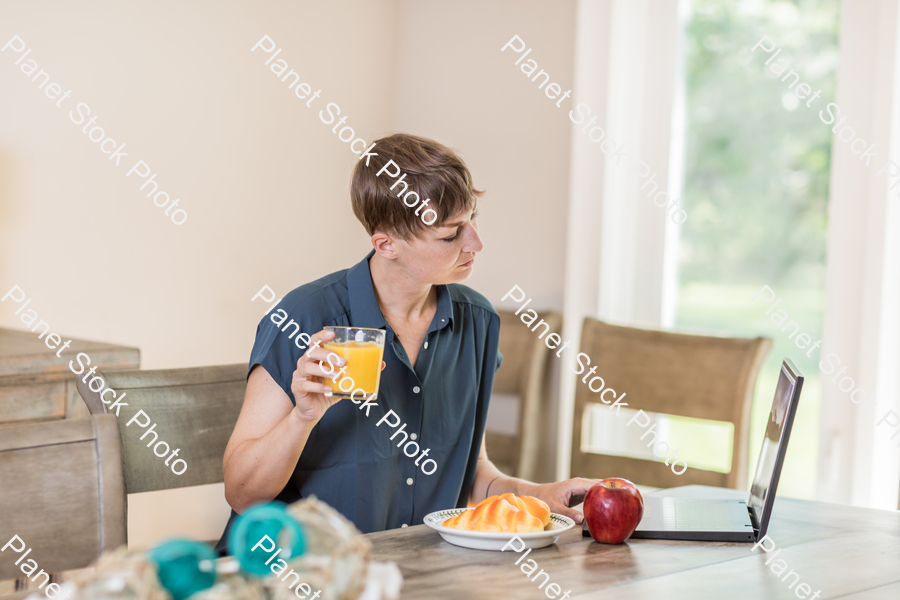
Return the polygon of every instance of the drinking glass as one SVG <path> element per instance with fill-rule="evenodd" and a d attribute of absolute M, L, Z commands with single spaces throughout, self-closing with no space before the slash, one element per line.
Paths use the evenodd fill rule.
<path fill-rule="evenodd" d="M 367 398 L 377 393 L 379 387 L 385 339 L 385 330 L 379 329 L 338 326 L 330 326 L 323 328 L 335 334 L 333 339 L 323 344 L 323 348 L 346 359 L 346 370 L 341 374 L 339 368 L 331 375 L 323 375 L 324 381 L 332 390 L 332 395 L 341 398 L 350 398 L 354 390 L 361 389 Z M 330 369 L 327 363 L 323 363 L 325 370 Z M 361 399 L 358 392 L 354 399 Z"/>

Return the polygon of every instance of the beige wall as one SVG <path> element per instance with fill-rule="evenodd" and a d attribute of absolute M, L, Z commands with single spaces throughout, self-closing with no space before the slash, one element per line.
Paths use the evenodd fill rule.
<path fill-rule="evenodd" d="M 2 41 L 16 33 L 35 49 L 28 55 L 73 93 L 60 109 L 18 71 L 9 49 L 0 55 L 2 152 L 11 180 L 3 186 L 0 248 L 0 282 L 23 286 L 40 315 L 65 334 L 140 346 L 145 369 L 245 361 L 263 308 L 248 301 L 264 283 L 281 292 L 357 261 L 367 248 L 364 235 L 342 236 L 340 245 L 333 242 L 336 232 L 359 232 L 346 200 L 348 179 L 355 157 L 318 117 L 269 71 L 259 50 L 252 55 L 249 48 L 266 33 L 284 49 L 280 55 L 323 95 L 316 102 L 336 101 L 365 138 L 375 136 L 392 127 L 394 48 L 382 46 L 397 17 L 392 2 L 278 4 L 252 10 L 245 4 L 155 2 L 138 5 L 105 2 L 39 3 L 2 6 Z M 152 166 L 163 189 L 179 196 L 190 214 L 187 223 L 176 227 L 138 190 L 141 181 L 124 175 L 138 157 Z M 68 117 L 68 109 L 83 100 L 114 139 L 126 142 L 129 155 L 117 169 Z M 0 311 L 0 324 L 14 327 L 15 319 L 5 305 Z"/>
<path fill-rule="evenodd" d="M 503 295 L 517 283 L 540 308 L 562 309 L 569 170 L 569 120 L 566 100 L 560 109 L 514 64 L 519 55 L 499 50 L 516 34 L 533 49 L 529 56 L 567 91 L 573 82 L 575 2 L 510 1 L 502 2 L 448 2 L 407 0 L 402 3 L 396 113 L 396 128 L 432 137 L 462 151 L 480 189 L 487 189 L 478 213 L 485 249 L 468 283 L 498 305 Z"/>
<path fill-rule="evenodd" d="M 246 362 L 264 305 L 249 300 L 264 283 L 281 293 L 360 260 L 369 242 L 350 211 L 346 194 L 355 156 L 318 118 L 318 109 L 336 101 L 359 135 L 368 140 L 397 129 L 430 136 L 461 150 L 486 196 L 480 217 L 486 248 L 469 283 L 495 302 L 515 283 L 527 291 L 539 309 L 562 307 L 568 167 L 568 123 L 564 110 L 555 108 L 498 49 L 516 32 L 536 48 L 531 55 L 561 83 L 572 82 L 574 3 L 506 2 L 273 2 L 267 4 L 163 1 L 150 3 L 58 2 L 4 3 L 0 9 L 0 46 L 17 33 L 33 50 L 29 55 L 72 95 L 59 109 L 18 68 L 9 48 L 0 57 L 0 289 L 22 286 L 40 316 L 65 335 L 138 346 L 146 369 Z M 131 544 L 142 547 L 173 533 L 208 539 L 219 536 L 227 511 L 219 485 L 130 497 Z M 276 41 L 286 62 L 323 95 L 308 110 L 264 65 L 267 56 L 249 49 L 266 33 Z M 180 198 L 190 218 L 176 227 L 138 189 L 143 181 L 124 175 L 139 158 L 151 166 L 162 189 Z M 67 116 L 79 101 L 87 103 L 108 135 L 125 144 L 128 155 L 117 169 Z M 0 306 L 0 326 L 23 328 L 6 302 Z"/>

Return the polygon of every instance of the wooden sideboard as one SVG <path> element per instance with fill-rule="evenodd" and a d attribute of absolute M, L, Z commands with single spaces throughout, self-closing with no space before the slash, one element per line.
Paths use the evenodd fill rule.
<path fill-rule="evenodd" d="M 91 364 L 105 371 L 125 369 L 136 369 L 140 367 L 140 349 L 106 343 L 72 339 L 72 344 L 57 356 L 58 349 L 50 349 L 34 332 L 0 328 L 0 426 L 16 423 L 36 422 L 72 418 L 88 418 L 89 414 L 75 387 L 75 376 L 68 363 L 75 360 L 78 353 L 83 352 L 90 356 Z"/>

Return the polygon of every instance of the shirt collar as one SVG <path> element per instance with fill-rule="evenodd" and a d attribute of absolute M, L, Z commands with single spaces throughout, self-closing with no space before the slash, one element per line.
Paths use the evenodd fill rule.
<path fill-rule="evenodd" d="M 445 285 L 436 285 L 437 301 L 437 306 L 435 316 L 429 328 L 428 333 L 439 330 L 446 326 L 450 326 L 452 332 L 453 330 L 453 316 L 452 303 L 449 291 Z"/>
<path fill-rule="evenodd" d="M 350 302 L 352 325 L 358 327 L 384 328 L 393 334 L 382 313 L 378 304 L 370 273 L 369 261 L 375 252 L 373 248 L 364 259 L 349 269 L 346 278 Z M 452 303 L 449 291 L 445 285 L 435 285 L 437 296 L 437 306 L 435 315 L 427 333 L 439 330 L 446 326 L 450 325 L 452 331 L 453 319 Z"/>

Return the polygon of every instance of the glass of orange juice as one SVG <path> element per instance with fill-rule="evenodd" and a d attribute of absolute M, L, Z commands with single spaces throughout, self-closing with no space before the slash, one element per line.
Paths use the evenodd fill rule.
<path fill-rule="evenodd" d="M 364 391 L 367 397 L 377 394 L 380 380 L 385 338 L 385 330 L 379 329 L 338 326 L 328 326 L 323 329 L 334 333 L 334 339 L 323 344 L 323 348 L 346 359 L 346 371 L 341 375 L 335 374 L 323 377 L 325 383 L 331 387 L 333 397 L 350 398 L 353 391 L 357 389 Z"/>

